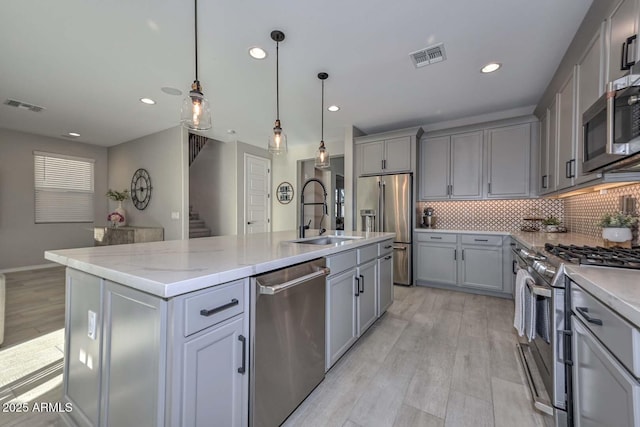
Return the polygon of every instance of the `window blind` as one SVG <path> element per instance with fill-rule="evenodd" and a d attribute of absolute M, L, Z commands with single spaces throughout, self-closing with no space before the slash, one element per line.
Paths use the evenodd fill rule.
<path fill-rule="evenodd" d="M 35 223 L 75 222 L 94 222 L 94 160 L 57 154 L 40 152 L 34 152 L 35 204 Z"/>

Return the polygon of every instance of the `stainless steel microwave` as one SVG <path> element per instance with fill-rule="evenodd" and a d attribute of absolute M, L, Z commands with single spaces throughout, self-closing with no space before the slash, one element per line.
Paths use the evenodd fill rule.
<path fill-rule="evenodd" d="M 635 158 L 634 154 L 638 154 L 638 163 L 640 163 L 640 86 L 630 86 L 615 91 L 614 83 L 609 83 L 605 94 L 596 101 L 583 115 L 583 173 L 588 173 L 596 171 L 609 171 L 621 169 L 630 166 L 631 157 Z"/>

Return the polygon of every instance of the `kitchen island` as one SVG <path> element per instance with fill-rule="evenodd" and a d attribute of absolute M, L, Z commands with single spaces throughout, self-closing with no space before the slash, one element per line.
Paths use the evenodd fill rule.
<path fill-rule="evenodd" d="M 249 277 L 319 258 L 336 260 L 349 259 L 344 254 L 374 253 L 377 258 L 382 247 L 391 248 L 392 233 L 340 233 L 346 240 L 324 245 L 315 245 L 297 241 L 294 231 L 241 236 L 226 236 L 186 240 L 48 251 L 44 258 L 67 266 L 65 333 L 65 366 L 63 399 L 73 405 L 73 411 L 61 415 L 68 425 L 117 425 L 156 426 L 219 425 L 240 426 L 248 424 L 250 331 Z"/>

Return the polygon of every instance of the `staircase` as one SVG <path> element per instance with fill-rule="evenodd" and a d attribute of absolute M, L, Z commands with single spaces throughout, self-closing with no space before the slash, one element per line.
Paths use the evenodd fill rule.
<path fill-rule="evenodd" d="M 211 236 L 211 230 L 208 228 L 203 220 L 199 218 L 199 214 L 193 210 L 190 205 L 189 220 L 189 239 L 194 238 L 207 237 Z"/>

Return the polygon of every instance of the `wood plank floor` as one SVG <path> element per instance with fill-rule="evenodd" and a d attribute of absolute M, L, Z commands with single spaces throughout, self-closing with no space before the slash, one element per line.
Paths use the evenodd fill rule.
<path fill-rule="evenodd" d="M 8 412 L 0 412 L 0 427 L 20 426 L 36 427 L 63 426 L 56 413 L 33 412 L 33 404 L 37 402 L 59 402 L 62 395 L 62 385 L 64 333 L 65 274 L 64 266 L 22 272 L 6 273 L 6 302 L 5 333 L 4 343 L 0 347 L 0 403 L 17 402 L 28 403 L 30 411 L 26 413 Z"/>
<path fill-rule="evenodd" d="M 552 419 L 533 410 L 522 370 L 516 358 L 517 337 L 513 328 L 513 301 L 424 287 L 395 287 L 394 303 L 387 312 L 327 374 L 325 379 L 288 419 L 284 426 L 398 427 L 403 426 L 477 426 L 522 427 L 547 425 Z"/>

